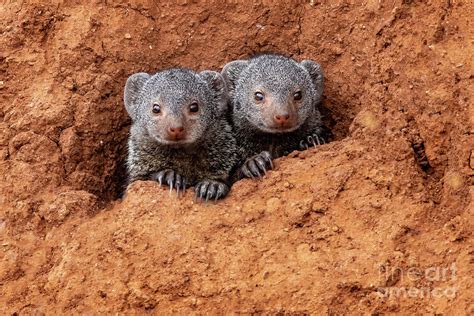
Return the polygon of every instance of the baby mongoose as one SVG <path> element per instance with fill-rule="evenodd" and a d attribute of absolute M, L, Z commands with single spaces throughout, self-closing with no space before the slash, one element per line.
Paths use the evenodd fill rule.
<path fill-rule="evenodd" d="M 221 72 L 229 90 L 231 109 L 231 119 L 238 143 L 240 160 L 239 177 L 261 177 L 268 169 L 273 168 L 272 159 L 285 155 L 294 150 L 302 150 L 325 143 L 324 131 L 318 106 L 321 100 L 323 89 L 323 73 L 320 65 L 310 60 L 305 60 L 299 63 L 292 59 L 283 56 L 266 54 L 246 60 L 239 60 L 228 63 Z"/>
<path fill-rule="evenodd" d="M 178 192 L 195 185 L 195 195 L 202 199 L 221 199 L 229 192 L 229 175 L 236 162 L 236 142 L 226 117 L 228 99 L 226 85 L 221 74 L 211 71 L 205 71 L 198 73 L 185 69 L 170 69 L 151 75 L 144 73 L 138 73 L 129 77 L 126 83 L 124 94 L 125 108 L 132 119 L 132 123 L 128 145 L 127 169 L 130 183 L 137 180 L 155 180 L 170 187 L 170 192 L 175 188 Z"/>

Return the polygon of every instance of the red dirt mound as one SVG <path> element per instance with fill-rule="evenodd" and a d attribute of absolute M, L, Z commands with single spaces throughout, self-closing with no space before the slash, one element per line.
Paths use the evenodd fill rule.
<path fill-rule="evenodd" d="M 472 1 L 366 1 L 358 4 L 342 1 L 324 1 L 240 4 L 230 3 L 198 4 L 125 1 L 80 5 L 73 2 L 7 2 L 0 11 L 0 260 L 0 311 L 5 313 L 118 312 L 323 314 L 399 313 L 473 314 L 473 219 L 474 171 L 472 91 L 473 65 Z M 228 198 L 217 203 L 194 203 L 190 190 L 180 199 L 151 181 L 131 184 L 124 201 L 118 199 L 123 184 L 127 133 L 130 123 L 121 100 L 126 77 L 138 71 L 152 72 L 172 66 L 219 70 L 227 61 L 269 51 L 284 53 L 297 59 L 315 59 L 323 65 L 326 77 L 324 114 L 336 137 L 332 143 L 276 160 L 276 168 L 261 181 L 238 181 Z"/>

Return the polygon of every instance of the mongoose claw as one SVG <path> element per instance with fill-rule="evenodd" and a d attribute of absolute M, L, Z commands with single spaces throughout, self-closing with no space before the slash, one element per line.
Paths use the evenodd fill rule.
<path fill-rule="evenodd" d="M 248 167 L 252 174 L 259 178 L 262 177 L 261 172 L 260 174 L 259 168 L 256 163 L 255 158 L 253 159 L 248 161 Z"/>
<path fill-rule="evenodd" d="M 264 162 L 270 166 L 270 170 L 271 169 L 275 168 L 273 166 L 272 157 L 270 153 L 271 152 L 266 151 L 262 151 L 264 152 L 260 153 L 260 157 L 262 158 Z"/>
<path fill-rule="evenodd" d="M 196 186 L 195 191 L 196 189 L 197 198 L 203 199 L 206 197 L 207 193 L 207 189 L 209 185 L 209 183 L 205 181 L 202 181 Z"/>
<path fill-rule="evenodd" d="M 319 135 L 315 134 L 305 137 L 307 138 L 302 140 L 299 142 L 300 150 L 306 150 L 310 148 L 308 147 L 315 147 L 318 145 L 324 144 L 326 143 L 323 137 Z"/>
<path fill-rule="evenodd" d="M 300 150 L 303 150 L 308 149 L 308 146 L 304 140 L 301 140 L 299 146 L 300 146 Z"/>
<path fill-rule="evenodd" d="M 273 164 L 271 155 L 268 151 L 264 151 L 259 154 L 254 156 L 246 161 L 240 170 L 243 177 L 252 178 L 260 178 L 267 173 L 267 170 L 273 169 Z"/>
<path fill-rule="evenodd" d="M 163 171 L 153 174 L 151 178 L 154 180 L 159 182 L 160 186 L 160 188 L 163 184 L 166 174 L 166 172 L 164 171 Z"/>
<path fill-rule="evenodd" d="M 241 168 L 242 169 L 240 169 L 243 176 L 249 178 L 254 178 L 253 174 L 250 171 L 246 165 L 245 163 Z"/>
<path fill-rule="evenodd" d="M 227 195 L 229 191 L 229 187 L 225 184 L 221 182 L 210 180 L 204 180 L 200 182 L 195 186 L 195 198 L 198 198 L 206 202 L 210 200 L 216 200 L 222 198 Z"/>
<path fill-rule="evenodd" d="M 183 193 L 185 191 L 184 186 L 184 177 L 178 174 L 176 174 L 175 179 L 175 185 L 178 197 L 180 193 L 180 189 L 183 189 Z"/>
<path fill-rule="evenodd" d="M 170 189 L 170 194 L 172 193 L 173 189 L 176 189 L 179 197 L 179 193 L 180 189 L 185 190 L 185 178 L 180 175 L 174 171 L 170 169 L 166 169 L 155 173 L 151 175 L 151 179 L 155 181 L 159 181 L 160 187 L 164 184 L 168 185 Z"/>
<path fill-rule="evenodd" d="M 215 200 L 225 197 L 228 193 L 229 191 L 229 187 L 227 185 L 223 183 L 219 183 L 217 186 L 217 192 L 216 190 Z"/>
<path fill-rule="evenodd" d="M 261 170 L 262 170 L 265 175 L 267 171 L 266 167 L 266 163 L 264 159 L 260 156 L 257 156 L 255 159 L 255 163 L 260 169 Z"/>
<path fill-rule="evenodd" d="M 217 197 L 217 187 L 214 185 L 209 185 L 208 190 L 206 196 L 206 202 L 210 199 L 214 198 L 212 197 Z"/>

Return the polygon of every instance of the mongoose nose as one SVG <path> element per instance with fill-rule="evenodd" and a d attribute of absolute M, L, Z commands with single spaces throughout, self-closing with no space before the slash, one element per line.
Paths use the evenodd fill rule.
<path fill-rule="evenodd" d="M 183 136 L 184 132 L 184 128 L 182 127 L 169 127 L 168 132 L 168 133 L 171 137 L 178 138 L 182 136 Z"/>
<path fill-rule="evenodd" d="M 284 125 L 289 120 L 290 116 L 289 114 L 286 114 L 282 115 L 276 115 L 274 116 L 274 120 L 277 124 L 282 125 Z"/>

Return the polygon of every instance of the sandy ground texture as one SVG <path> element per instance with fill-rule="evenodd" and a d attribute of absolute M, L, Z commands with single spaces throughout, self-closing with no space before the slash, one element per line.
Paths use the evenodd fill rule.
<path fill-rule="evenodd" d="M 215 3 L 211 5 L 147 1 L 95 1 L 83 6 L 73 2 L 5 1 L 0 8 L 0 312 L 4 314 L 37 314 L 101 312 L 288 314 L 474 314 L 473 265 L 474 126 L 473 89 L 474 4 L 469 0 L 317 1 L 245 4 Z M 126 77 L 138 71 L 152 72 L 177 65 L 198 69 L 219 70 L 226 62 L 264 51 L 282 52 L 297 59 L 315 59 L 323 65 L 326 77 L 324 108 L 325 122 L 334 132 L 334 142 L 303 152 L 295 152 L 276 161 L 276 168 L 260 181 L 240 180 L 226 200 L 206 204 L 194 202 L 190 190 L 181 198 L 152 182 L 138 182 L 131 185 L 124 200 L 119 199 L 124 177 L 123 164 L 130 121 L 123 107 L 122 94 Z"/>

